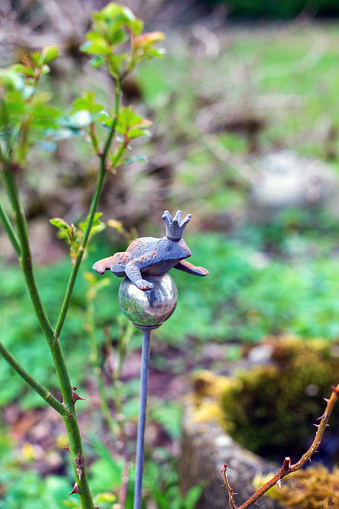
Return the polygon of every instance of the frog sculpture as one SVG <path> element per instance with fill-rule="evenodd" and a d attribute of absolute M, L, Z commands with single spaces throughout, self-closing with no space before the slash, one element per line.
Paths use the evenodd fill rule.
<path fill-rule="evenodd" d="M 167 273 L 172 267 L 190 274 L 201 276 L 206 276 L 210 272 L 202 267 L 197 267 L 184 260 L 192 255 L 182 236 L 185 228 L 193 215 L 189 214 L 182 220 L 181 211 L 178 211 L 173 219 L 169 212 L 165 211 L 162 217 L 164 219 L 166 227 L 166 236 L 160 238 L 146 237 L 140 238 L 132 242 L 125 252 L 119 252 L 110 257 L 98 261 L 93 265 L 93 269 L 100 274 L 103 274 L 106 270 L 110 269 L 112 273 L 118 277 L 122 277 L 126 276 L 134 283 L 136 287 L 143 291 L 151 290 L 154 284 L 142 278 L 144 274 L 147 279 L 147 274 L 161 276 Z"/>

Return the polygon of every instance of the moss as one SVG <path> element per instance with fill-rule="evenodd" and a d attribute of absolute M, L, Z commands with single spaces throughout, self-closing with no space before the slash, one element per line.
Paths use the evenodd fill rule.
<path fill-rule="evenodd" d="M 275 486 L 266 493 L 267 496 L 282 503 L 283 507 L 298 509 L 337 509 L 339 506 L 339 470 L 337 467 L 331 472 L 321 465 L 318 465 L 314 467 L 310 467 L 305 470 L 300 470 L 290 476 L 283 479 L 281 488 Z M 252 483 L 256 490 L 272 476 L 265 478 L 257 476 Z"/>
<path fill-rule="evenodd" d="M 331 355 L 331 345 L 319 340 L 307 341 L 292 337 L 279 338 L 269 338 L 266 342 L 272 346 L 272 361 L 270 365 L 256 366 L 246 371 L 242 371 L 232 378 L 219 377 L 205 374 L 197 375 L 195 380 L 197 407 L 202 415 L 208 415 L 207 408 L 203 412 L 203 406 L 212 398 L 220 403 L 223 415 L 219 420 L 224 422 L 226 429 L 235 440 L 252 451 L 266 457 L 299 456 L 309 447 L 309 438 L 314 436 L 312 425 L 323 412 L 324 408 L 323 398 L 330 396 L 331 386 L 338 383 L 339 358 Z M 339 421 L 339 408 L 336 407 L 331 420 L 331 426 L 325 435 L 335 434 L 339 428 L 332 424 Z"/>

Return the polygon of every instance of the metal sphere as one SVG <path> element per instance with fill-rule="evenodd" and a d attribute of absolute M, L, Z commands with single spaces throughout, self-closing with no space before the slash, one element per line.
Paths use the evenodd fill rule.
<path fill-rule="evenodd" d="M 156 276 L 147 274 L 147 281 L 151 282 L 154 286 L 151 290 L 143 291 L 138 289 L 126 276 L 120 285 L 119 292 L 119 303 L 122 311 L 135 326 L 142 329 L 153 329 L 157 328 L 172 315 L 176 307 L 177 301 L 177 289 L 173 280 L 168 274 L 161 276 Z"/>

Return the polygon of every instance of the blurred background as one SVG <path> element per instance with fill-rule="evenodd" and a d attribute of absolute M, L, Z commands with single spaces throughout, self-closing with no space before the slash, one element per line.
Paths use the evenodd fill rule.
<path fill-rule="evenodd" d="M 218 375 L 233 376 L 238 368 L 271 362 L 275 343 L 290 337 L 308 345 L 316 338 L 322 355 L 337 363 L 339 328 L 339 273 L 338 269 L 339 231 L 339 4 L 334 0 L 249 1 L 245 0 L 131 0 L 122 3 L 145 21 L 145 31 L 160 30 L 166 33 L 164 59 L 144 63 L 124 83 L 124 105 L 134 104 L 135 110 L 153 121 L 152 137 L 135 145 L 137 151 L 146 155 L 149 162 L 131 164 L 108 177 L 100 208 L 107 227 L 92 243 L 78 281 L 62 339 L 73 382 L 86 401 L 80 403 L 80 421 L 91 468 L 93 492 L 108 496 L 100 500 L 100 507 L 117 507 L 121 486 L 122 450 L 100 414 L 100 400 L 91 364 L 91 349 L 88 335 L 89 291 L 94 282 L 86 275 L 94 261 L 125 249 L 133 236 L 164 236 L 164 227 L 161 216 L 165 209 L 194 215 L 184 237 L 192 252 L 192 263 L 209 268 L 210 276 L 200 279 L 181 273 L 172 274 L 179 289 L 179 305 L 171 320 L 154 333 L 150 382 L 150 408 L 147 435 L 146 508 L 194 509 L 195 502 L 185 504 L 177 471 L 180 458 L 182 398 L 193 391 L 192 379 L 202 368 Z M 0 509 L 63 508 L 72 477 L 63 426 L 58 419 L 1 359 L 0 366 Z M 85 141 L 75 138 L 61 142 L 55 152 L 32 152 L 27 170 L 20 178 L 20 188 L 30 227 L 33 253 L 44 304 L 55 322 L 70 270 L 68 251 L 48 221 L 55 215 L 73 223 L 86 216 L 97 172 L 97 160 L 87 152 Z M 57 105 L 68 105 L 85 90 L 95 90 L 101 102 L 110 108 L 115 84 L 102 71 L 89 68 L 87 56 L 79 50 L 93 13 L 109 2 L 94 0 L 2 0 L 0 7 L 0 59 L 2 68 L 20 60 L 27 52 L 51 43 L 60 46 L 62 55 L 53 64 L 43 84 Z M 109 285 L 96 293 L 95 308 L 99 361 L 113 416 L 120 415 L 132 460 L 136 432 L 138 379 L 141 336 L 129 327 L 119 309 L 117 295 L 119 280 L 108 275 Z M 2 229 L 0 233 L 0 304 L 1 338 L 28 370 L 57 393 L 57 383 L 48 352 L 31 307 L 15 257 Z M 304 396 L 321 404 L 328 386 L 339 382 L 322 376 L 313 384 L 314 368 L 310 370 L 294 400 Z M 335 463 L 339 444 L 332 441 L 329 465 Z"/>

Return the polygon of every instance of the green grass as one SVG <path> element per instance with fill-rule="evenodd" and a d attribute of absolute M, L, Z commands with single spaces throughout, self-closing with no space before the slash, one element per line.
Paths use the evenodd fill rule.
<path fill-rule="evenodd" d="M 258 263 L 264 255 L 260 248 L 267 232 L 261 232 L 262 238 L 257 239 L 250 229 L 229 240 L 224 234 L 210 233 L 185 237 L 193 254 L 191 262 L 208 267 L 210 274 L 207 278 L 197 278 L 172 269 L 171 274 L 177 284 L 179 292 L 179 302 L 176 310 L 170 321 L 153 333 L 163 341 L 185 348 L 184 338 L 191 337 L 203 342 L 213 340 L 224 343 L 231 340 L 256 341 L 271 333 L 292 333 L 307 337 L 321 337 L 332 340 L 339 336 L 339 277 L 337 257 L 330 252 L 335 243 L 323 252 L 319 249 L 311 259 L 307 253 L 314 244 L 312 237 L 295 234 L 282 234 L 282 256 L 264 258 L 264 264 Z M 19 269 L 13 266 L 6 269 L 6 277 L 0 281 L 0 291 L 3 310 L 0 325 L 4 342 L 37 378 L 53 387 L 57 386 L 48 350 L 32 312 Z M 89 342 L 84 328 L 86 308 L 86 283 L 81 277 L 76 287 L 72 304 L 62 337 L 62 341 L 73 381 L 80 384 L 89 373 Z M 68 260 L 53 267 L 39 268 L 37 274 L 46 308 L 55 320 L 57 303 L 61 302 L 63 291 L 69 268 Z M 103 328 L 109 324 L 112 328 L 112 337 L 116 337 L 118 330 L 117 320 L 122 320 L 117 297 L 119 280 L 110 274 L 105 275 L 112 283 L 97 296 L 97 320 L 99 339 L 103 344 Z M 0 374 L 0 404 L 4 405 L 17 398 L 19 387 L 26 387 L 4 362 Z M 38 404 L 28 388 L 20 402 L 25 408 Z M 99 253 L 85 261 L 87 270 Z M 112 246 L 106 246 L 106 253 L 112 251 Z M 133 348 L 138 343 L 136 332 Z"/>

